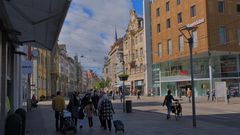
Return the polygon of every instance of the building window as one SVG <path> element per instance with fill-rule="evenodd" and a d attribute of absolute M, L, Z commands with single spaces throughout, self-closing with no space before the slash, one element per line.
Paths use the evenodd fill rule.
<path fill-rule="evenodd" d="M 136 50 L 136 60 L 138 57 L 138 50 Z"/>
<path fill-rule="evenodd" d="M 173 54 L 173 49 L 172 46 L 173 48 L 172 44 L 172 40 L 168 40 L 168 54 L 171 55 Z"/>
<path fill-rule="evenodd" d="M 138 37 L 136 35 L 135 42 L 136 46 L 138 43 Z"/>
<path fill-rule="evenodd" d="M 157 8 L 156 12 L 157 16 L 160 16 L 160 8 Z"/>
<path fill-rule="evenodd" d="M 196 15 L 196 5 L 193 5 L 193 7 L 192 5 L 190 9 L 191 17 L 195 17 Z"/>
<path fill-rule="evenodd" d="M 157 24 L 157 32 L 160 33 L 161 32 L 161 28 L 160 24 Z"/>
<path fill-rule="evenodd" d="M 219 0 L 218 3 L 218 7 L 219 13 L 224 13 L 224 0 Z"/>
<path fill-rule="evenodd" d="M 220 43 L 225 45 L 227 40 L 226 35 L 226 30 L 225 26 L 221 26 L 219 29 L 219 33 Z"/>
<path fill-rule="evenodd" d="M 197 47 L 197 41 L 198 43 L 197 39 L 198 41 L 197 35 L 197 31 L 195 29 L 192 33 L 193 41 L 193 48 Z"/>
<path fill-rule="evenodd" d="M 161 57 L 162 57 L 162 46 L 159 42 L 158 47 L 158 56 Z"/>
<path fill-rule="evenodd" d="M 184 38 L 182 34 L 180 37 L 179 35 L 179 51 L 182 52 L 184 51 Z"/>
<path fill-rule="evenodd" d="M 140 57 L 143 57 L 143 48 L 140 48 Z"/>
<path fill-rule="evenodd" d="M 178 23 L 182 23 L 182 13 L 180 13 L 182 12 L 178 13 Z"/>
<path fill-rule="evenodd" d="M 171 24 L 170 19 L 171 18 L 167 19 L 166 23 L 167 27 L 167 28 L 171 28 Z"/>
<path fill-rule="evenodd" d="M 140 37 L 140 42 L 144 41 L 143 40 L 143 34 L 141 32 Z"/>
<path fill-rule="evenodd" d="M 143 64 L 140 64 L 140 72 L 144 71 L 143 70 Z"/>
<path fill-rule="evenodd" d="M 240 30 L 239 28 L 237 32 L 238 40 L 238 44 L 240 47 Z"/>
<path fill-rule="evenodd" d="M 181 4 L 181 0 L 177 0 L 177 5 L 180 5 Z"/>
<path fill-rule="evenodd" d="M 237 6 L 237 13 L 240 13 L 240 3 L 238 3 Z"/>
<path fill-rule="evenodd" d="M 167 12 L 170 11 L 170 4 L 169 0 L 166 4 L 166 10 Z"/>

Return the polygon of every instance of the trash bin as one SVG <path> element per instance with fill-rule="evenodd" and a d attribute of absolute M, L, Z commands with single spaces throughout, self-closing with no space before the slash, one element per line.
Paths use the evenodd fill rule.
<path fill-rule="evenodd" d="M 132 101 L 130 100 L 126 100 L 126 113 L 131 113 L 132 111 Z"/>

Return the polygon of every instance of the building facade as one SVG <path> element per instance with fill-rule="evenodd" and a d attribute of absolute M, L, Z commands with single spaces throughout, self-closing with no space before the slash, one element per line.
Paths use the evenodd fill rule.
<path fill-rule="evenodd" d="M 173 1 L 167 0 L 154 0 L 151 5 L 151 20 L 152 42 L 152 49 L 153 65 L 152 73 L 153 75 L 152 80 L 154 91 L 154 95 L 160 95 L 162 96 L 166 94 L 168 89 L 172 90 L 174 95 L 177 96 L 185 95 L 187 87 L 191 87 L 189 55 L 189 46 L 186 42 L 184 36 L 180 33 L 178 29 L 185 26 L 190 27 L 196 27 L 189 32 L 193 38 L 193 70 L 195 87 L 193 88 L 197 96 L 205 96 L 208 89 L 213 90 L 215 82 L 220 81 L 226 81 L 228 87 L 232 93 L 239 93 L 240 80 L 239 76 L 240 70 L 239 66 L 240 42 L 240 15 L 240 5 L 238 0 L 187 0 L 189 1 L 177 0 Z"/>
<path fill-rule="evenodd" d="M 66 97 L 68 94 L 68 78 L 69 72 L 68 65 L 68 61 L 67 57 L 68 58 L 67 54 L 66 45 L 64 44 L 60 44 L 59 47 L 59 53 L 60 51 L 59 60 L 59 76 L 60 74 L 59 79 L 59 90 L 63 92 Z"/>
<path fill-rule="evenodd" d="M 68 72 L 69 70 L 68 75 L 68 93 L 73 93 L 71 92 L 77 91 L 77 71 L 75 63 L 76 65 L 76 63 L 74 59 L 70 57 L 68 57 Z"/>
<path fill-rule="evenodd" d="M 122 60 L 121 56 L 123 56 L 123 40 L 121 37 L 120 39 L 116 39 L 116 40 L 113 46 L 112 46 L 110 51 L 108 55 L 107 65 L 105 69 L 106 75 L 108 77 L 104 78 L 107 80 L 108 78 L 110 81 L 109 91 L 117 91 L 120 89 L 118 88 L 122 86 L 122 81 L 119 80 L 119 74 L 123 73 L 123 63 L 120 61 Z"/>
<path fill-rule="evenodd" d="M 126 33 L 123 40 L 123 46 L 124 68 L 125 72 L 129 75 L 127 82 L 126 80 L 126 85 L 129 89 L 131 94 L 135 95 L 137 91 L 140 90 L 142 94 L 145 93 L 145 67 L 146 67 L 145 60 L 145 50 L 144 35 L 143 22 L 143 18 L 137 16 L 136 12 L 132 9 L 130 12 L 130 19 Z"/>

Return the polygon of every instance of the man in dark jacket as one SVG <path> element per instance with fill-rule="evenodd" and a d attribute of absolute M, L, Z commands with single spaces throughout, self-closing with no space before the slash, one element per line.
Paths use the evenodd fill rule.
<path fill-rule="evenodd" d="M 98 106 L 99 96 L 100 95 L 98 95 L 96 90 L 94 90 L 94 92 L 92 96 L 92 102 L 94 106 L 94 107 L 96 110 Z"/>

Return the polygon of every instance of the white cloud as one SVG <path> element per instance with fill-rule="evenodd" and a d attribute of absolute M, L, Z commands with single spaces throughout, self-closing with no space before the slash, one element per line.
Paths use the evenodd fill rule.
<path fill-rule="evenodd" d="M 98 72 L 100 72 L 103 65 L 104 60 L 104 56 L 106 56 L 108 52 L 110 47 L 114 42 L 115 38 L 114 33 L 115 29 L 115 25 L 116 25 L 118 32 L 119 37 L 125 33 L 129 19 L 129 13 L 132 6 L 131 0 L 77 0 L 73 1 L 69 11 L 59 39 L 60 43 L 63 43 L 67 45 L 68 54 L 71 56 L 78 54 L 79 56 L 83 55 L 87 58 L 81 60 L 83 65 L 87 68 L 92 67 L 98 68 Z"/>

